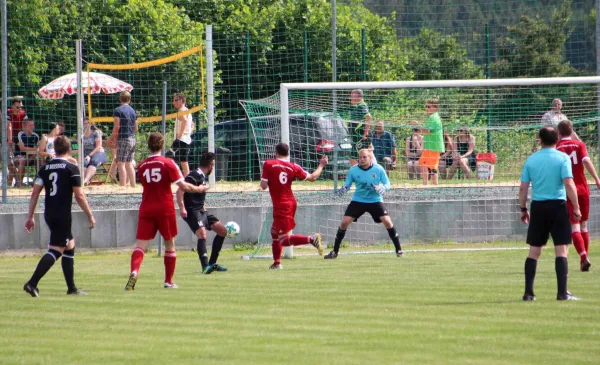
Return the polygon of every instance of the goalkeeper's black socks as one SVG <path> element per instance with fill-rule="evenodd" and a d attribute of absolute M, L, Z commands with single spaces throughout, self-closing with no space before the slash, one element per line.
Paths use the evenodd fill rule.
<path fill-rule="evenodd" d="M 204 239 L 198 239 L 197 242 L 197 252 L 202 268 L 203 272 L 208 264 L 208 257 L 206 245 L 206 240 Z"/>
<path fill-rule="evenodd" d="M 223 237 L 218 235 L 214 238 L 211 250 L 211 254 L 209 262 L 209 265 L 213 265 L 217 262 L 219 254 L 221 250 L 225 237 Z"/>
<path fill-rule="evenodd" d="M 50 269 L 54 264 L 62 255 L 61 253 L 50 248 L 42 257 L 39 262 L 31 278 L 28 283 L 32 285 L 30 286 L 36 287 L 41 279 Z"/>
<path fill-rule="evenodd" d="M 567 290 L 568 268 L 568 259 L 565 257 L 556 257 L 555 262 L 555 268 L 557 279 L 558 294 L 556 295 L 559 297 L 567 297 Z"/>
<path fill-rule="evenodd" d="M 537 266 L 537 260 L 528 257 L 525 262 L 525 269 L 524 267 L 525 275 L 525 294 L 532 296 L 534 296 L 534 293 L 533 289 Z"/>
<path fill-rule="evenodd" d="M 401 251 L 399 236 L 394 226 L 391 228 L 387 229 L 387 231 L 394 245 L 396 252 Z"/>
<path fill-rule="evenodd" d="M 343 230 L 340 228 L 338 228 L 335 239 L 334 244 L 334 250 L 336 254 L 338 253 L 343 239 L 345 237 L 346 231 L 347 230 Z"/>
<path fill-rule="evenodd" d="M 75 290 L 77 289 L 74 282 L 74 259 L 75 249 L 73 249 L 64 251 L 62 257 L 61 264 L 64 276 L 68 290 Z"/>

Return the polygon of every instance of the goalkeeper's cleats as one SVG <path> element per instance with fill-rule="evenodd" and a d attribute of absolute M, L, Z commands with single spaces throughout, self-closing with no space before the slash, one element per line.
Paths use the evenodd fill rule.
<path fill-rule="evenodd" d="M 522 298 L 523 301 L 535 301 L 536 299 L 535 295 L 531 294 L 525 293 Z"/>
<path fill-rule="evenodd" d="M 317 249 L 320 256 L 323 256 L 324 252 L 324 248 L 322 244 L 322 238 L 320 234 L 316 233 L 313 237 L 313 240 L 312 245 Z"/>
<path fill-rule="evenodd" d="M 129 291 L 134 290 L 137 280 L 137 274 L 136 272 L 132 272 L 130 275 L 127 283 L 124 290 L 127 291 Z"/>
<path fill-rule="evenodd" d="M 324 259 L 336 259 L 338 255 L 339 254 L 334 251 L 331 251 L 330 253 L 324 256 Z"/>
<path fill-rule="evenodd" d="M 219 272 L 224 272 L 228 270 L 227 268 L 216 263 L 215 264 L 209 265 L 204 269 L 203 274 L 211 274 L 211 273 L 216 271 Z"/>
<path fill-rule="evenodd" d="M 72 288 L 74 289 L 69 289 L 66 294 L 69 295 L 78 295 L 87 296 L 88 294 L 88 293 L 82 290 L 77 288 Z"/>
<path fill-rule="evenodd" d="M 586 259 L 581 262 L 581 271 L 584 272 L 588 272 L 590 268 L 591 264 L 592 263 L 588 260 L 590 259 Z"/>
<path fill-rule="evenodd" d="M 26 283 L 23 288 L 25 292 L 29 294 L 33 297 L 39 297 L 39 290 L 35 287 L 28 283 Z"/>
<path fill-rule="evenodd" d="M 167 289 L 177 289 L 178 287 L 178 285 L 174 283 L 166 283 L 166 281 L 164 284 L 164 288 Z"/>
<path fill-rule="evenodd" d="M 402 250 L 398 250 L 396 253 L 396 256 L 399 257 L 403 257 L 404 254 Z"/>
<path fill-rule="evenodd" d="M 580 298 L 573 295 L 571 292 L 567 291 L 566 294 L 567 295 L 559 295 L 557 296 L 557 300 L 561 301 L 566 300 L 571 301 L 569 300 L 576 301 L 580 300 Z"/>
<path fill-rule="evenodd" d="M 284 267 L 280 264 L 274 264 L 276 263 L 272 264 L 269 268 L 269 270 L 282 270 L 283 268 Z"/>

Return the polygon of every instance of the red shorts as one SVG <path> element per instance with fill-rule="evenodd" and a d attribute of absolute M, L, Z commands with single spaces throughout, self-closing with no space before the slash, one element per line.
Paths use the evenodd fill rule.
<path fill-rule="evenodd" d="M 271 230 L 271 235 L 281 235 L 289 232 L 294 229 L 296 225 L 295 221 L 296 203 L 279 206 L 273 210 L 273 222 Z"/>
<path fill-rule="evenodd" d="M 149 216 L 139 217 L 136 238 L 140 240 L 151 240 L 155 238 L 157 231 L 162 235 L 163 239 L 169 240 L 175 237 L 178 233 L 176 218 L 176 215 L 169 215 L 167 216 L 159 216 L 155 217 Z"/>
<path fill-rule="evenodd" d="M 588 221 L 589 217 L 590 197 L 587 195 L 578 195 L 578 200 L 580 211 L 582 216 L 580 221 L 575 221 L 573 215 L 573 206 L 570 200 L 567 198 L 567 205 L 569 213 L 571 224 L 576 224 L 584 221 Z"/>

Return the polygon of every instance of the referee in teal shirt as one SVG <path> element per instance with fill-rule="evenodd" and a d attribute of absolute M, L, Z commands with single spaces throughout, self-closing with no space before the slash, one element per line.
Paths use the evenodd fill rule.
<path fill-rule="evenodd" d="M 522 299 L 527 302 L 535 300 L 533 288 L 537 265 L 543 247 L 547 243 L 549 236 L 552 236 L 555 248 L 555 269 L 557 277 L 557 300 L 579 300 L 567 290 L 568 264 L 567 256 L 568 252 L 568 246 L 571 242 L 571 225 L 566 202 L 567 196 L 574 205 L 574 217 L 579 220 L 581 215 L 569 157 L 565 154 L 556 150 L 555 146 L 558 141 L 558 133 L 554 127 L 543 127 L 539 132 L 542 149 L 534 153 L 527 159 L 523 168 L 519 193 L 521 212 L 521 219 L 525 224 L 529 224 L 527 235 L 527 242 L 530 246 L 529 254 L 525 262 L 525 292 Z M 527 208 L 527 196 L 530 183 L 532 188 L 531 216 Z"/>

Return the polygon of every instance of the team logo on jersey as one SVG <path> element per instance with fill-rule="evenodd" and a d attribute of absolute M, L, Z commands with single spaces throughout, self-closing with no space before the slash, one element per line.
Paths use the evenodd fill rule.
<path fill-rule="evenodd" d="M 199 227 L 204 227 L 203 222 L 201 221 L 198 222 Z"/>
<path fill-rule="evenodd" d="M 372 174 L 372 178 L 376 178 L 376 174 Z"/>

